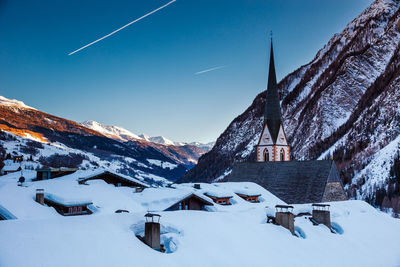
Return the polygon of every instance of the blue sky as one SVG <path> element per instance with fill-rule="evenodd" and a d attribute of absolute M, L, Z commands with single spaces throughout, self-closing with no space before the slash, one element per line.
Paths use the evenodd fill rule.
<path fill-rule="evenodd" d="M 267 52 L 269 48 L 267 33 L 273 31 L 278 81 L 302 65 L 308 63 L 330 38 L 371 4 L 372 0 L 338 0 L 332 1 L 310 0 L 288 0 L 284 1 L 260 0 L 180 0 L 106 39 L 71 56 L 67 54 L 101 37 L 168 2 L 161 0 L 110 1 L 0 0 L 0 95 L 20 100 L 42 111 L 79 122 L 91 119 L 105 124 L 121 126 L 135 133 L 145 133 L 149 135 L 163 135 L 175 141 L 197 141 L 208 142 L 216 139 L 234 118 L 245 110 L 251 103 L 256 95 L 265 89 L 267 78 Z M 200 74 L 195 73 L 220 66 L 226 67 Z"/>

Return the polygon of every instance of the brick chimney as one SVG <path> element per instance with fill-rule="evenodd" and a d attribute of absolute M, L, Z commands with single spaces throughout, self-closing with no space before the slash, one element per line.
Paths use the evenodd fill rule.
<path fill-rule="evenodd" d="M 160 225 L 159 220 L 161 216 L 158 214 L 147 213 L 145 216 L 146 219 L 145 228 L 144 242 L 153 249 L 160 250 Z"/>
<path fill-rule="evenodd" d="M 312 214 L 312 218 L 318 223 L 326 225 L 329 228 L 331 228 L 331 223 L 329 207 L 331 205 L 325 204 L 312 204 L 313 208 Z"/>
<path fill-rule="evenodd" d="M 276 205 L 275 208 L 276 208 L 275 219 L 277 224 L 282 226 L 286 228 L 293 234 L 294 234 L 294 214 L 292 213 L 293 209 L 293 206 L 281 205 Z"/>
<path fill-rule="evenodd" d="M 36 189 L 36 202 L 37 202 L 42 205 L 44 205 L 44 189 Z"/>

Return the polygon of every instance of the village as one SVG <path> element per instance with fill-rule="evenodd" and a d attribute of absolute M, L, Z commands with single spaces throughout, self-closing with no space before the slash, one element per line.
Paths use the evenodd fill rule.
<path fill-rule="evenodd" d="M 119 173 L 111 169 L 99 168 L 95 169 L 40 166 L 17 152 L 7 155 L 0 179 L 0 241 L 0 261 L 0 266 L 129 266 L 133 263 L 143 266 L 263 266 L 266 262 L 275 266 L 377 266 L 382 257 L 394 266 L 398 260 L 399 242 L 391 244 L 390 248 L 369 250 L 381 242 L 400 239 L 400 226 L 397 220 L 376 210 L 368 204 L 359 200 L 348 200 L 334 160 L 295 161 L 290 154 L 290 148 L 284 130 L 279 101 L 272 44 L 272 39 L 263 129 L 256 147 L 256 161 L 236 163 L 226 181 L 210 183 L 171 183 L 166 186 L 151 185 L 139 178 Z M 372 251 L 380 257 L 351 257 Z M 341 254 L 331 261 L 333 254 Z M 351 249 L 344 245 L 352 242 Z M 229 257 L 220 252 L 230 253 Z"/>

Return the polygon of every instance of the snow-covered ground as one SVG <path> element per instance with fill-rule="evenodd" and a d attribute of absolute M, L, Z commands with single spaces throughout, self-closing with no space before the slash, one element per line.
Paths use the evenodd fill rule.
<path fill-rule="evenodd" d="M 137 194 L 133 188 L 123 187 L 115 187 L 100 180 L 87 181 L 88 185 L 79 185 L 77 179 L 92 172 L 81 170 L 73 174 L 50 180 L 25 183 L 22 187 L 16 185 L 20 174 L 16 173 L 0 176 L 0 207 L 13 214 L 18 219 L 0 221 L 0 266 L 149 266 L 368 266 L 400 266 L 400 221 L 376 210 L 363 201 L 348 201 L 331 203 L 332 223 L 341 234 L 334 234 L 324 226 L 313 226 L 309 220 L 304 217 L 296 217 L 295 222 L 296 231 L 304 237 L 296 237 L 282 227 L 266 223 L 266 212 L 278 204 L 284 204 L 279 199 L 255 183 L 228 183 L 200 184 L 201 190 L 194 189 L 192 184 L 173 185 L 169 188 L 148 188 Z M 92 201 L 94 213 L 90 215 L 67 217 L 60 216 L 53 208 L 40 205 L 34 201 L 36 188 L 42 188 L 45 192 L 69 199 L 86 199 Z M 188 194 L 194 193 L 208 199 L 204 192 L 212 192 L 222 195 L 233 195 L 231 206 L 223 206 L 215 204 L 206 211 L 161 211 Z M 151 249 L 134 236 L 144 232 L 144 215 L 148 210 L 161 214 L 161 239 L 168 253 L 161 253 Z M 243 191 L 261 194 L 260 203 L 248 203 L 234 193 Z M 295 205 L 295 213 L 302 211 L 311 211 L 311 205 Z M 35 177 L 35 171 L 25 171 L 24 175 L 28 181 Z M 118 209 L 126 209 L 129 213 L 114 213 Z"/>

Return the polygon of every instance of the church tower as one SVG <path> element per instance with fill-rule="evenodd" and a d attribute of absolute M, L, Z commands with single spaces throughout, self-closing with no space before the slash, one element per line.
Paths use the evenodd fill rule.
<path fill-rule="evenodd" d="M 272 38 L 271 39 L 271 46 L 269 67 L 268 82 L 266 96 L 266 101 L 264 115 L 264 123 L 262 132 L 260 138 L 256 147 L 257 151 L 257 162 L 278 161 L 290 161 L 290 148 L 287 141 L 282 122 L 281 115 L 280 104 L 277 85 L 274 61 Z"/>

